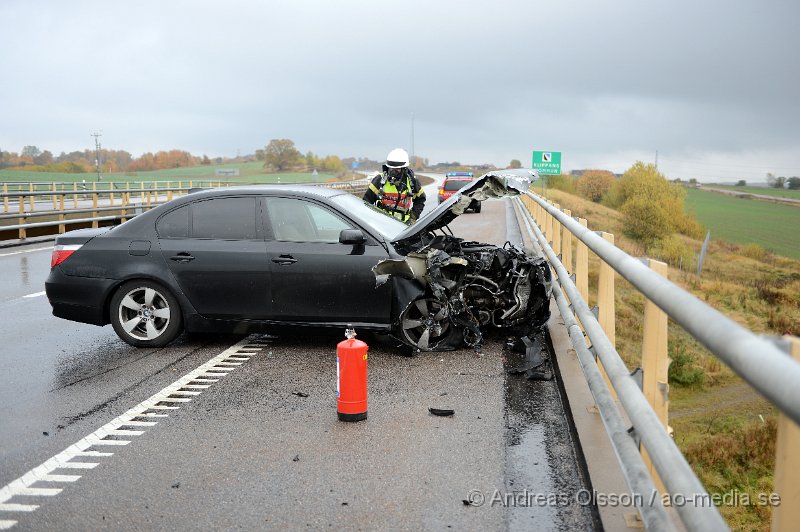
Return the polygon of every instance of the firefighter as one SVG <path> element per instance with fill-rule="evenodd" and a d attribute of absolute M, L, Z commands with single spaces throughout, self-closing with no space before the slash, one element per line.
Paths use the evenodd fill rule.
<path fill-rule="evenodd" d="M 365 202 L 372 204 L 386 211 L 390 215 L 409 225 L 413 224 L 419 217 L 423 210 L 425 201 L 425 193 L 420 183 L 409 166 L 409 157 L 407 152 L 400 147 L 389 152 L 386 162 L 382 167 L 382 173 L 376 176 L 371 182 L 363 198 Z"/>

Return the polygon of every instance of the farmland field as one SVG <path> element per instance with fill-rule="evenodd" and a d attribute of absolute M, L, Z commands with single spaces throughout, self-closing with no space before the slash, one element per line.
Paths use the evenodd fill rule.
<path fill-rule="evenodd" d="M 800 207 L 796 207 L 749 199 L 744 199 L 712 192 L 688 189 L 686 202 L 688 210 L 694 214 L 700 222 L 710 230 L 712 239 L 720 239 L 739 244 L 755 243 L 775 253 L 800 260 Z"/>
<path fill-rule="evenodd" d="M 316 175 L 309 173 L 264 173 L 261 162 L 249 162 L 245 163 L 188 167 L 142 172 L 101 173 L 103 182 L 179 181 L 186 181 L 190 180 L 217 181 L 236 183 L 297 183 L 324 182 L 334 178 L 333 174 L 320 173 Z M 5 182 L 81 182 L 85 180 L 88 184 L 96 180 L 96 174 L 92 173 L 78 174 L 0 170 L 0 183 Z M 215 172 L 219 169 L 233 169 L 238 168 L 240 172 L 240 176 L 217 176 Z"/>
<path fill-rule="evenodd" d="M 702 185 L 705 186 L 738 192 L 776 197 L 782 197 L 800 200 L 800 190 L 779 189 L 770 187 L 740 186 L 707 184 L 709 185 Z"/>

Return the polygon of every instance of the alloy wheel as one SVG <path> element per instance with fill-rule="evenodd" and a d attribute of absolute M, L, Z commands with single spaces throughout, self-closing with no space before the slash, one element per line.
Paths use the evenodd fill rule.
<path fill-rule="evenodd" d="M 130 290 L 120 301 L 118 308 L 120 326 L 133 338 L 144 341 L 151 341 L 162 335 L 169 325 L 172 313 L 166 297 L 158 291 L 150 287 L 141 286 Z"/>

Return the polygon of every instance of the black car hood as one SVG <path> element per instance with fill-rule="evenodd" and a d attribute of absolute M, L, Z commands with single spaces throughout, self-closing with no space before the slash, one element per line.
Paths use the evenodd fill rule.
<path fill-rule="evenodd" d="M 509 169 L 490 172 L 476 179 L 454 194 L 397 236 L 392 243 L 402 246 L 411 243 L 421 235 L 448 225 L 451 221 L 466 211 L 473 200 L 482 201 L 486 199 L 515 196 L 526 192 L 532 182 L 539 178 L 537 170 L 521 169 Z"/>

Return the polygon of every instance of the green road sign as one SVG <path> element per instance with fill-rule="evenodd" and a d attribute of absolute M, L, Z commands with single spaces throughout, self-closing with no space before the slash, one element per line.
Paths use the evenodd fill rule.
<path fill-rule="evenodd" d="M 538 170 L 540 175 L 559 175 L 561 172 L 561 152 L 539 151 L 533 151 L 532 164 L 532 168 Z"/>

